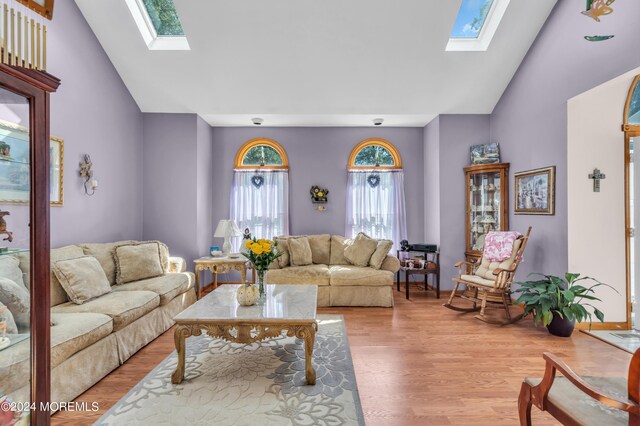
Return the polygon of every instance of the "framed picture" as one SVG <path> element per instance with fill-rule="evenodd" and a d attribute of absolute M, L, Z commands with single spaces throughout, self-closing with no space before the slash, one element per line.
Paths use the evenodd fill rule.
<path fill-rule="evenodd" d="M 546 215 L 555 215 L 555 166 L 520 172 L 515 174 L 515 214 Z"/>
<path fill-rule="evenodd" d="M 498 143 L 491 143 L 489 144 L 475 145 L 470 147 L 471 161 L 471 165 L 483 164 L 500 163 L 500 152 Z"/>
<path fill-rule="evenodd" d="M 30 176 L 29 132 L 27 128 L 8 122 L 0 120 L 0 203 L 25 204 L 29 202 L 30 192 Z M 64 143 L 63 139 L 52 136 L 50 140 L 50 206 L 63 206 L 63 199 Z"/>

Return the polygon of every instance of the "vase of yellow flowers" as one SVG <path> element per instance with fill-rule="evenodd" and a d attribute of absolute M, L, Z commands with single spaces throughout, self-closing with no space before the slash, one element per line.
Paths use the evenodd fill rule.
<path fill-rule="evenodd" d="M 277 249 L 278 242 L 264 239 L 258 239 L 254 238 L 250 239 L 245 242 L 245 247 L 248 252 L 242 253 L 251 263 L 257 275 L 258 286 L 260 295 L 260 300 L 264 300 L 265 293 L 264 284 L 264 280 L 265 274 L 268 270 L 270 264 L 283 254 Z"/>

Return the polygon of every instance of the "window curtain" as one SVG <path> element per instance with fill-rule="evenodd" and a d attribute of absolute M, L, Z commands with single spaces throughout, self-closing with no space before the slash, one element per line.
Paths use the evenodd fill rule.
<path fill-rule="evenodd" d="M 249 228 L 252 235 L 258 238 L 270 239 L 279 235 L 288 235 L 289 229 L 288 171 L 284 170 L 265 171 L 235 170 L 230 203 L 230 216 L 236 223 L 241 230 Z M 232 245 L 234 251 L 239 251 L 241 238 L 235 238 Z"/>
<path fill-rule="evenodd" d="M 407 238 L 404 186 L 404 178 L 402 170 L 384 171 L 373 170 L 363 171 L 349 171 L 348 179 L 347 198 L 346 236 L 356 236 L 358 232 L 363 232 L 373 238 L 380 239 L 388 239 L 393 241 L 395 250 L 400 249 L 400 241 Z"/>

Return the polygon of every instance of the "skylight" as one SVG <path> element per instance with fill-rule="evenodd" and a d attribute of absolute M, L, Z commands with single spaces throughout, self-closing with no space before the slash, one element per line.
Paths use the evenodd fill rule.
<path fill-rule="evenodd" d="M 486 51 L 507 9 L 510 0 L 462 0 L 462 2 L 457 17 L 450 34 L 450 38 L 446 48 L 447 51 Z"/>
<path fill-rule="evenodd" d="M 463 0 L 451 34 L 451 38 L 472 38 L 477 39 L 484 25 L 494 0 Z"/>
<path fill-rule="evenodd" d="M 190 48 L 181 23 L 178 16 L 173 0 L 125 0 L 128 6 L 136 24 L 145 42 L 150 50 L 190 50 Z"/>

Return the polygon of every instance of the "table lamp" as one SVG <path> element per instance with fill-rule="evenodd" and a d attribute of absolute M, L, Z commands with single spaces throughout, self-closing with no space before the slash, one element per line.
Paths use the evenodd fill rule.
<path fill-rule="evenodd" d="M 243 235 L 239 228 L 233 220 L 220 220 L 215 231 L 214 237 L 220 238 L 224 238 L 223 249 L 224 255 L 229 255 L 231 251 L 230 237 L 239 236 Z"/>

